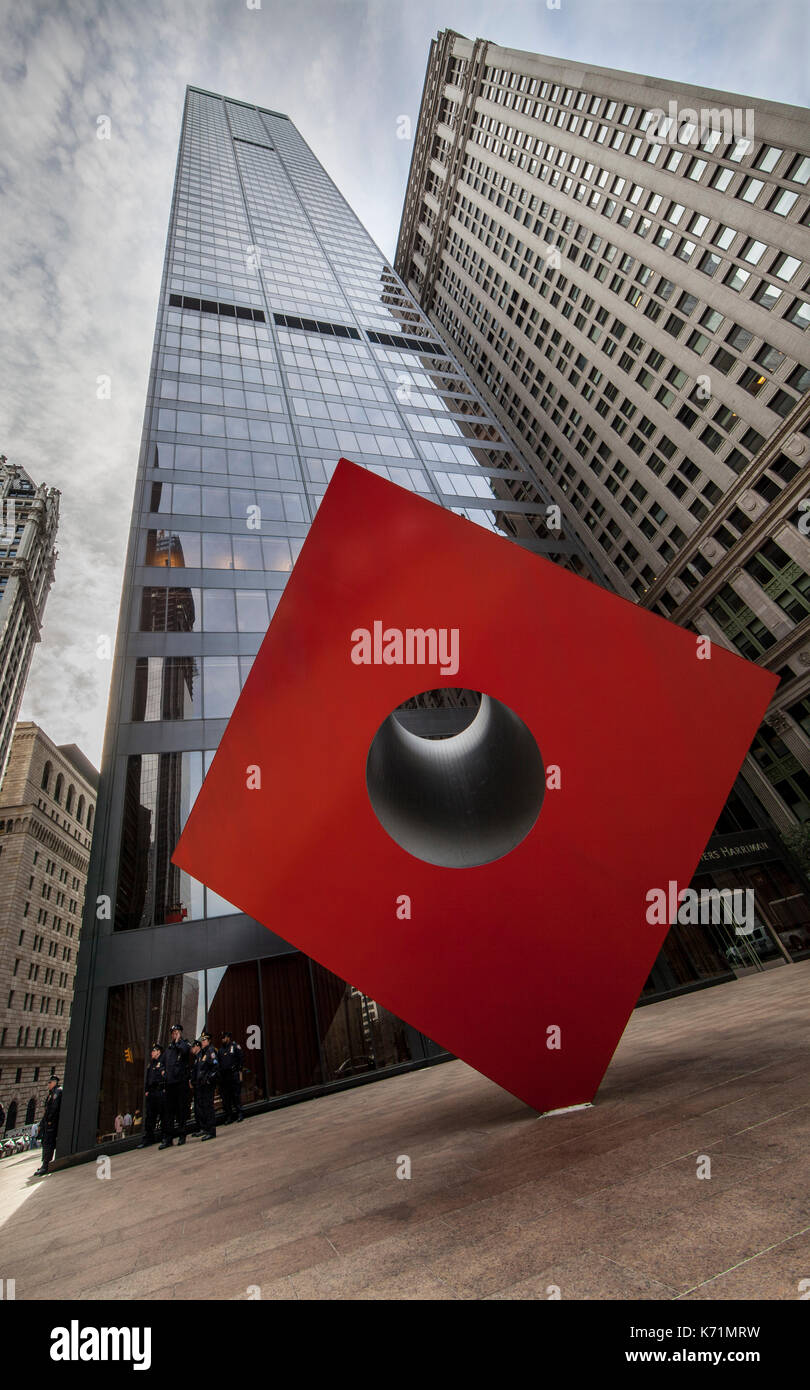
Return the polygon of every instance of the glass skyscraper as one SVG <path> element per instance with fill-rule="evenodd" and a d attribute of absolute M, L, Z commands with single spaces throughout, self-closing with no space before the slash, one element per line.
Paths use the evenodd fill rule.
<path fill-rule="evenodd" d="M 179 1014 L 187 1034 L 231 1028 L 246 1051 L 245 1101 L 268 1104 L 442 1056 L 442 1050 L 172 865 L 171 854 L 339 456 L 343 455 L 588 577 L 601 578 L 578 543 L 556 529 L 545 491 L 287 117 L 190 87 L 186 99 L 126 566 L 91 866 L 70 1033 L 62 1148 L 80 1152 L 114 1135 L 114 1116 L 140 1110 L 147 1050 Z"/>

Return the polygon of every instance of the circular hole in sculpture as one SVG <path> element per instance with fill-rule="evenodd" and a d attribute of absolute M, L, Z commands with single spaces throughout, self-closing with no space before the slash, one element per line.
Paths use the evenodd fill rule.
<path fill-rule="evenodd" d="M 371 805 L 380 824 L 401 848 L 424 862 L 451 868 L 475 867 L 503 858 L 525 839 L 539 816 L 545 789 L 545 771 L 540 751 L 529 728 L 509 707 L 485 693 L 463 690 L 423 691 L 395 709 L 376 732 L 367 756 L 366 783 Z"/>

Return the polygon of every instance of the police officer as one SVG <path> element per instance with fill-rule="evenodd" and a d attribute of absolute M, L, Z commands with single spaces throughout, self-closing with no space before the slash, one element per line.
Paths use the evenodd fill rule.
<path fill-rule="evenodd" d="M 192 1043 L 190 1053 L 189 1086 L 193 1099 L 194 1119 L 190 1137 L 200 1137 L 202 1130 L 200 1119 L 199 1078 L 199 1069 L 198 1065 L 202 1048 L 201 1040 L 198 1038 Z"/>
<path fill-rule="evenodd" d="M 176 1024 L 171 1027 L 171 1040 L 164 1052 L 162 1060 L 165 1068 L 165 1078 L 163 1138 L 159 1148 L 163 1149 L 172 1146 L 176 1125 L 178 1133 L 178 1145 L 186 1143 L 186 1128 L 189 1100 L 189 1043 L 182 1038 L 182 1025 Z"/>
<path fill-rule="evenodd" d="M 165 1067 L 162 1059 L 162 1049 L 159 1043 L 154 1042 L 151 1049 L 151 1057 L 145 1080 L 145 1111 L 144 1134 L 138 1148 L 146 1148 L 155 1142 L 155 1129 L 159 1120 L 163 1125 L 164 1105 Z"/>
<path fill-rule="evenodd" d="M 200 1125 L 203 1130 L 202 1141 L 216 1137 L 216 1129 L 214 1105 L 214 1088 L 218 1078 L 219 1066 L 217 1051 L 212 1045 L 210 1035 L 204 1031 L 200 1038 L 201 1049 L 196 1065 L 196 1078 L 195 1107 Z"/>
<path fill-rule="evenodd" d="M 218 1053 L 219 1065 L 219 1086 L 223 1107 L 223 1124 L 230 1124 L 234 1119 L 238 1122 L 243 1119 L 240 1101 L 243 1061 L 243 1053 L 241 1047 L 234 1041 L 230 1032 L 226 1031 L 221 1034 L 221 1046 Z"/>
<path fill-rule="evenodd" d="M 34 1175 L 48 1175 L 49 1165 L 54 1156 L 62 1097 L 63 1091 L 56 1076 L 49 1079 L 49 1087 L 44 1108 L 40 1130 L 42 1142 L 42 1162 L 40 1167 Z"/>

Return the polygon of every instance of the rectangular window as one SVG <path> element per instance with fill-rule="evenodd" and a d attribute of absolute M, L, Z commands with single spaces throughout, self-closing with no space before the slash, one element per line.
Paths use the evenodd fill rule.
<path fill-rule="evenodd" d="M 768 371 L 776 371 L 785 359 L 785 354 L 780 351 L 767 342 L 763 342 L 762 347 L 754 354 L 754 361 Z"/>
<path fill-rule="evenodd" d="M 706 251 L 698 264 L 698 270 L 709 276 L 714 276 L 716 272 L 722 264 L 722 260 L 712 252 Z"/>
<path fill-rule="evenodd" d="M 769 173 L 773 171 L 783 152 L 782 148 L 764 145 L 760 150 L 754 166 L 758 169 Z"/>
<path fill-rule="evenodd" d="M 810 180 L 810 156 L 798 155 L 791 165 L 786 176 L 789 181 L 799 183 L 805 186 Z"/>
<path fill-rule="evenodd" d="M 713 244 L 718 246 L 722 249 L 728 249 L 731 245 L 737 235 L 737 230 L 729 226 L 721 224 L 711 239 Z"/>
<path fill-rule="evenodd" d="M 210 589 L 203 590 L 203 622 L 204 630 L 208 632 L 232 632 L 236 630 L 234 603 L 234 592 L 229 589 Z"/>
<path fill-rule="evenodd" d="M 796 193 L 786 190 L 778 190 L 769 204 L 769 210 L 774 213 L 780 216 L 786 217 L 792 209 L 796 202 L 798 197 Z"/>
<path fill-rule="evenodd" d="M 734 324 L 726 336 L 726 341 L 739 352 L 743 352 L 752 340 L 752 333 L 738 324 Z"/>
<path fill-rule="evenodd" d="M 776 413 L 783 418 L 788 415 L 796 404 L 796 398 L 784 390 L 780 390 L 767 401 L 768 408 Z"/>
<path fill-rule="evenodd" d="M 749 238 L 744 244 L 740 254 L 747 262 L 754 265 L 758 264 L 767 248 L 766 244 L 754 239 Z"/>
<path fill-rule="evenodd" d="M 736 292 L 742 291 L 750 278 L 750 272 L 738 266 L 732 266 L 724 279 L 723 283 Z"/>
<path fill-rule="evenodd" d="M 754 203 L 765 186 L 763 181 L 757 179 L 752 177 L 747 177 L 743 182 L 736 196 L 746 203 Z"/>
<path fill-rule="evenodd" d="M 759 304 L 767 310 L 773 309 L 781 298 L 781 288 L 767 281 L 763 281 L 755 290 L 751 297 L 754 302 Z"/>
<path fill-rule="evenodd" d="M 796 297 L 785 315 L 786 320 L 803 330 L 810 326 L 810 304 Z"/>
<path fill-rule="evenodd" d="M 727 375 L 736 362 L 736 358 L 723 347 L 719 347 L 711 360 L 711 366 L 717 367 L 717 370 Z"/>
<path fill-rule="evenodd" d="M 802 263 L 798 258 L 785 254 L 781 254 L 771 267 L 771 273 L 775 274 L 779 279 L 788 282 L 792 279 Z"/>

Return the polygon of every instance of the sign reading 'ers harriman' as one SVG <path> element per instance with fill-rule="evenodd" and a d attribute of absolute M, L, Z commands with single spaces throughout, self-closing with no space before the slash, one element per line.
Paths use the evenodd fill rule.
<path fill-rule="evenodd" d="M 669 927 L 648 917 L 649 893 L 660 884 L 688 885 L 777 681 L 770 673 L 342 459 L 321 505 L 173 857 L 177 865 L 539 1111 L 592 1100 Z M 472 723 L 449 739 L 422 739 L 389 715 L 411 696 L 449 684 L 483 693 Z"/>

